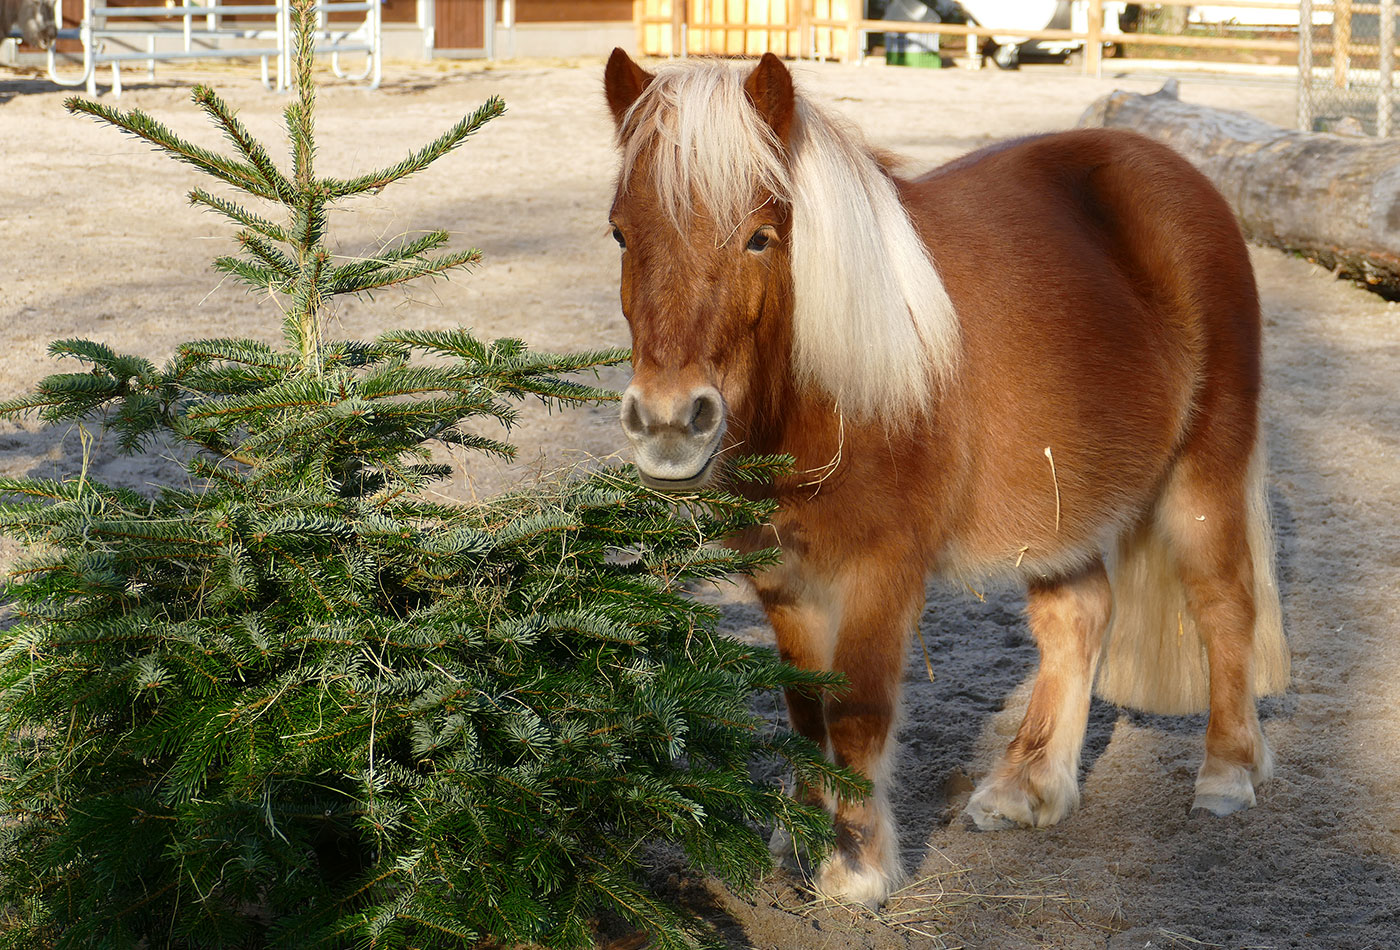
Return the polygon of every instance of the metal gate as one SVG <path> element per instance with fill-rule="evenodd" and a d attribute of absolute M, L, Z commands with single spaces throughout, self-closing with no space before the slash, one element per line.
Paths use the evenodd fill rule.
<path fill-rule="evenodd" d="M 122 93 L 121 67 L 143 64 L 153 79 L 156 63 L 200 59 L 259 59 L 265 87 L 282 91 L 292 84 L 292 0 L 255 3 L 224 4 L 218 0 L 184 0 L 172 6 L 132 6 L 97 0 L 82 0 L 82 18 L 76 29 L 61 29 L 60 40 L 77 39 L 80 45 L 81 69 L 78 75 L 65 75 L 59 63 L 65 55 L 62 42 L 48 53 L 49 76 L 57 84 L 70 86 L 85 85 L 89 95 L 96 95 L 98 70 L 105 65 L 111 69 L 111 85 L 115 96 Z M 330 55 L 337 77 L 367 81 L 377 89 L 382 75 L 380 0 L 324 0 L 317 4 L 316 53 Z M 364 55 L 364 68 L 355 74 L 344 69 L 340 58 L 346 55 Z"/>

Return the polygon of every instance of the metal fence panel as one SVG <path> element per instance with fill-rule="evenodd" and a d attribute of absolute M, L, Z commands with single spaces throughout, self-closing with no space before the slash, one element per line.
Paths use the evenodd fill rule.
<path fill-rule="evenodd" d="M 96 96 L 98 69 L 110 67 L 113 95 L 121 94 L 123 66 L 144 64 L 153 79 L 156 62 L 210 59 L 260 59 L 263 84 L 270 89 L 285 90 L 292 84 L 291 0 L 252 0 L 242 3 L 225 3 L 220 0 L 172 0 L 164 6 L 113 6 L 102 0 L 83 0 L 82 19 L 78 30 L 60 29 L 60 37 L 81 41 L 81 71 L 75 77 L 57 68 L 64 55 L 51 48 L 48 53 L 49 78 L 60 85 L 85 85 L 89 94 Z M 370 81 L 371 87 L 378 87 L 382 73 L 380 0 L 317 0 L 315 36 L 316 53 L 330 55 L 333 71 L 341 78 Z M 364 55 L 364 69 L 354 74 L 343 67 L 341 57 Z M 364 14 L 362 22 L 333 23 L 332 14 Z M 235 22 L 223 18 L 238 16 L 257 18 L 252 22 Z"/>
<path fill-rule="evenodd" d="M 1348 131 L 1386 137 L 1396 131 L 1396 106 L 1393 80 L 1396 38 L 1395 0 L 1360 3 L 1338 0 L 1325 4 L 1314 4 L 1312 0 L 1300 0 L 1298 126 L 1305 131 Z"/>

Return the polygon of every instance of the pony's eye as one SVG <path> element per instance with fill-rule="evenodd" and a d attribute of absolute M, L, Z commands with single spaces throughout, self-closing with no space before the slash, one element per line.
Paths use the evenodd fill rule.
<path fill-rule="evenodd" d="M 756 252 L 760 252 L 766 249 L 769 245 L 771 241 L 771 235 L 766 227 L 758 229 L 751 237 L 746 246 L 747 250 Z"/>
<path fill-rule="evenodd" d="M 612 236 L 619 246 L 620 247 L 625 249 L 626 243 L 623 235 L 619 228 L 613 225 L 612 230 Z"/>

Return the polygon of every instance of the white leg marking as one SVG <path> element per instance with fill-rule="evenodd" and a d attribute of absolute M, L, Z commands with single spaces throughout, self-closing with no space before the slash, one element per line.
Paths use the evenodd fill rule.
<path fill-rule="evenodd" d="M 858 903 L 874 910 L 884 903 L 903 875 L 894 826 L 882 794 L 877 790 L 864 809 L 869 819 L 868 832 L 856 844 L 855 855 L 839 844 L 823 863 L 814 883 L 817 892 L 827 898 L 850 903 Z"/>
<path fill-rule="evenodd" d="M 1261 735 L 1260 742 L 1261 753 L 1257 764 L 1251 769 L 1207 757 L 1198 774 L 1195 786 L 1195 796 L 1191 810 L 1193 814 L 1206 813 L 1222 817 L 1255 806 L 1256 800 L 1254 785 L 1271 777 L 1273 769 L 1273 755 Z"/>
<path fill-rule="evenodd" d="M 1006 830 L 1018 827 L 1048 827 L 1066 817 L 1079 803 L 1078 776 L 1078 754 L 1069 761 L 1047 757 L 1043 760 L 1015 765 L 1003 762 L 976 788 L 964 812 L 980 831 Z"/>
<path fill-rule="evenodd" d="M 821 896 L 840 901 L 858 903 L 873 909 L 881 905 L 903 877 L 897 834 L 888 803 L 889 776 L 894 762 L 895 728 L 893 724 L 883 753 L 873 767 L 870 777 L 874 787 L 871 796 L 862 803 L 837 806 L 837 846 L 823 863 L 813 883 Z"/>

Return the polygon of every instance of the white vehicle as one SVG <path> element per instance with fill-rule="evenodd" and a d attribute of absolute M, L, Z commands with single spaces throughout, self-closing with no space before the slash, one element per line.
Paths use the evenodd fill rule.
<path fill-rule="evenodd" d="M 992 38 L 998 47 L 995 57 L 996 63 L 1004 68 L 1016 68 L 1022 52 L 1051 55 L 1065 54 L 1082 47 L 1082 41 L 1031 40 L 1017 30 L 1068 29 L 1082 33 L 1088 29 L 1088 0 L 968 0 L 959 0 L 959 5 L 972 23 L 1000 30 L 1005 27 L 1006 32 L 994 34 Z M 1108 33 L 1119 32 L 1119 18 L 1128 4 L 1124 2 L 1105 2 L 1104 7 L 1105 19 L 1104 30 Z"/>

